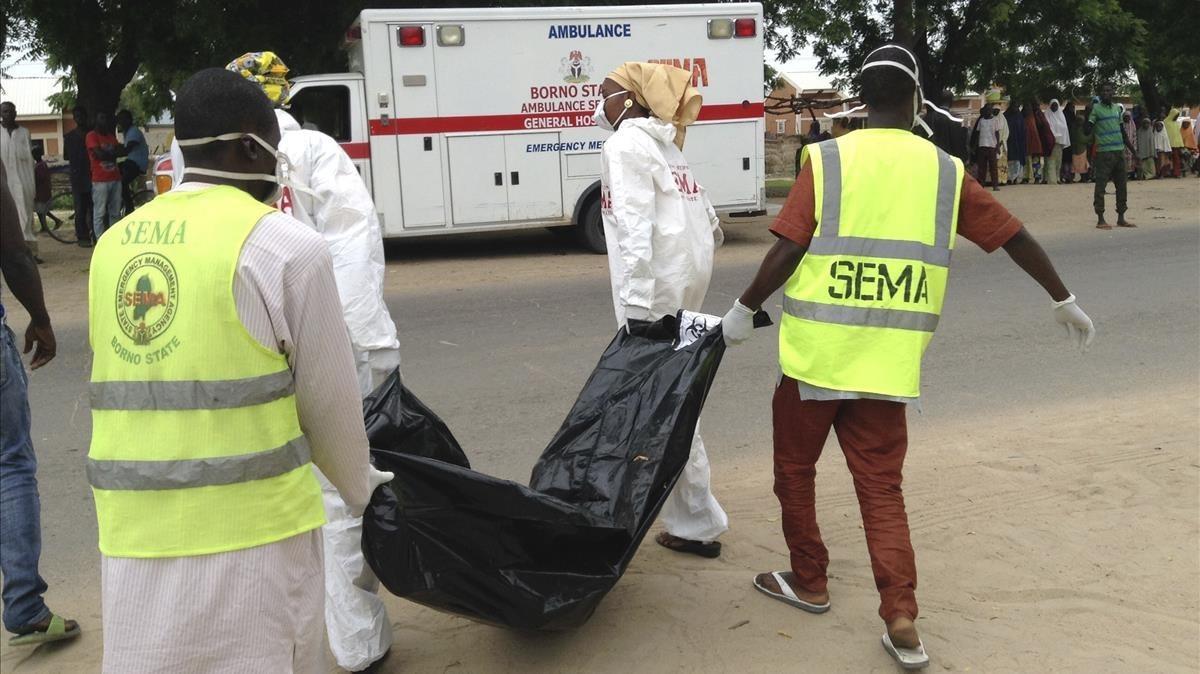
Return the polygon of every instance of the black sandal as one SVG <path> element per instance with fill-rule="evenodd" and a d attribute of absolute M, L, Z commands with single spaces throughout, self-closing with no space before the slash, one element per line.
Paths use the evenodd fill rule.
<path fill-rule="evenodd" d="M 715 541 L 707 543 L 677 537 L 663 531 L 655 539 L 656 543 L 673 551 L 691 554 L 711 559 L 719 557 L 722 547 L 720 541 Z"/>

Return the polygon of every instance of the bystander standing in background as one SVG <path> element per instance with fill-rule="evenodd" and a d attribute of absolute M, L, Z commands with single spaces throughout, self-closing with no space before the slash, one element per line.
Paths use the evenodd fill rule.
<path fill-rule="evenodd" d="M 1054 144 L 1047 157 L 1044 180 L 1050 184 L 1057 184 L 1061 181 L 1063 158 L 1065 152 L 1070 144 L 1069 131 L 1065 114 L 1057 99 L 1051 99 L 1049 106 L 1049 111 L 1046 116 L 1052 140 Z"/>
<path fill-rule="evenodd" d="M 1114 183 L 1116 195 L 1117 226 L 1122 227 L 1135 227 L 1124 218 L 1127 207 L 1127 174 L 1124 150 L 1132 147 L 1132 140 L 1126 137 L 1122 121 L 1123 112 L 1113 100 L 1115 89 L 1113 83 L 1106 83 L 1102 86 L 1099 102 L 1094 103 L 1088 115 L 1088 131 L 1094 133 L 1096 145 L 1096 158 L 1093 164 L 1094 196 L 1093 204 L 1097 219 L 1096 228 L 1105 230 L 1113 228 L 1104 219 L 1104 198 L 1106 185 L 1110 181 Z"/>
<path fill-rule="evenodd" d="M 999 183 L 997 161 L 997 148 L 1000 142 L 1000 125 L 996 118 L 995 112 L 991 105 L 985 105 L 982 111 L 982 115 L 977 122 L 977 144 L 976 153 L 978 182 L 986 185 L 987 177 L 990 173 L 993 192 L 999 190 Z"/>
<path fill-rule="evenodd" d="M 1090 178 L 1090 166 L 1088 156 L 1088 150 L 1091 143 L 1091 135 L 1085 131 L 1085 121 L 1082 114 L 1077 114 L 1071 138 L 1072 166 L 1073 172 L 1079 175 L 1080 182 L 1087 182 Z"/>
<path fill-rule="evenodd" d="M 43 262 L 38 256 L 37 240 L 32 225 L 34 193 L 34 163 L 31 138 L 28 129 L 16 123 L 17 109 L 12 102 L 6 101 L 0 104 L 0 159 L 7 171 L 7 184 L 16 205 L 17 218 L 25 240 L 36 261 Z"/>
<path fill-rule="evenodd" d="M 33 156 L 35 161 L 34 174 L 35 189 L 34 194 L 34 209 L 42 229 L 47 229 L 46 222 L 47 217 L 55 221 L 56 227 L 62 224 L 62 220 L 57 217 L 50 209 L 52 196 L 51 191 L 51 174 L 48 166 L 43 159 L 44 154 L 41 147 L 33 147 Z"/>
<path fill-rule="evenodd" d="M 1009 131 L 1008 139 L 1006 145 L 1008 164 L 1008 185 L 1019 183 L 1026 158 L 1026 149 L 1024 120 L 1018 105 L 1015 101 L 1010 101 L 1004 115 Z"/>
<path fill-rule="evenodd" d="M 148 145 L 145 137 L 141 130 L 134 124 L 132 115 L 129 110 L 120 110 L 116 116 L 117 128 L 122 133 L 126 154 L 126 160 L 120 163 L 120 169 L 122 188 L 122 197 L 125 215 L 134 211 L 133 196 L 135 190 L 131 188 L 147 170 L 149 155 Z"/>
<path fill-rule="evenodd" d="M 1144 180 L 1152 179 L 1156 176 L 1155 155 L 1156 157 L 1154 131 L 1149 117 L 1143 117 L 1138 127 L 1135 145 L 1139 169 L 1138 178 Z"/>
<path fill-rule="evenodd" d="M 1157 177 L 1161 178 L 1172 175 L 1172 150 L 1169 137 L 1163 120 L 1156 120 L 1154 124 L 1154 137 L 1155 149 L 1157 157 Z"/>
<path fill-rule="evenodd" d="M 1171 173 L 1172 177 L 1179 178 L 1183 176 L 1182 161 L 1182 151 L 1184 147 L 1179 121 L 1180 109 L 1173 106 L 1164 118 L 1164 127 L 1169 140 L 1170 150 Z"/>
<path fill-rule="evenodd" d="M 1053 165 L 1053 157 L 1056 146 L 1055 139 L 1046 114 L 1042 110 L 1038 101 L 1034 100 L 1033 104 L 1035 124 L 1043 150 L 1042 172 L 1040 184 L 1050 184 L 1050 170 Z"/>
<path fill-rule="evenodd" d="M 70 164 L 70 182 L 73 201 L 75 233 L 80 247 L 91 247 L 93 237 L 92 218 L 93 214 L 91 172 L 91 162 L 86 143 L 86 136 L 90 129 L 87 111 L 83 105 L 76 105 L 73 110 L 74 128 L 64 136 L 64 157 Z"/>
<path fill-rule="evenodd" d="M 1131 112 L 1125 111 L 1122 117 L 1122 124 L 1126 138 L 1130 141 L 1132 147 L 1127 147 L 1124 152 L 1126 163 L 1126 168 L 1130 179 L 1136 179 L 1139 166 L 1136 149 L 1136 144 L 1137 126 L 1133 120 L 1133 116 Z"/>
<path fill-rule="evenodd" d="M 1042 159 L 1045 155 L 1035 113 L 1037 103 L 1030 101 L 1022 109 L 1026 146 L 1026 163 L 1023 183 L 1027 184 L 1031 183 L 1036 184 L 1041 182 L 1042 172 Z"/>
<path fill-rule="evenodd" d="M 86 142 L 91 164 L 91 172 L 93 207 L 93 228 L 94 238 L 98 241 L 101 235 L 121 217 L 121 175 L 116 160 L 126 153 L 123 146 L 117 141 L 112 116 L 104 111 L 96 114 L 96 127 L 86 135 Z"/>
<path fill-rule="evenodd" d="M 1183 175 L 1187 175 L 1190 170 L 1196 170 L 1196 162 L 1198 150 L 1198 144 L 1192 128 L 1193 124 L 1192 120 L 1183 120 L 1181 123 L 1181 132 L 1184 148 Z"/>

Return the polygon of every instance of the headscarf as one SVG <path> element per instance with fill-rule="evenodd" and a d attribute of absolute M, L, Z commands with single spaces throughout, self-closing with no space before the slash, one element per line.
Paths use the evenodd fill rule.
<path fill-rule="evenodd" d="M 1035 107 L 1031 104 L 1027 104 L 1023 109 L 1026 134 L 1026 145 L 1027 155 L 1033 157 L 1041 157 L 1045 155 L 1042 144 L 1040 132 L 1038 128 L 1036 117 Z"/>
<path fill-rule="evenodd" d="M 1164 121 L 1164 126 L 1173 148 L 1179 148 L 1183 147 L 1182 136 L 1180 130 L 1180 124 L 1178 120 L 1181 113 L 1178 107 L 1172 107 Z"/>
<path fill-rule="evenodd" d="M 1066 116 L 1058 99 L 1050 99 L 1050 108 L 1046 113 L 1047 120 L 1056 142 L 1065 145 L 1070 145 L 1070 134 Z M 1057 105 L 1058 110 L 1052 109 Z"/>
<path fill-rule="evenodd" d="M 1197 140 L 1192 128 L 1193 122 L 1190 120 L 1183 120 L 1181 123 L 1181 134 L 1183 138 L 1184 146 L 1192 150 L 1194 154 L 1197 150 Z"/>
<path fill-rule="evenodd" d="M 1137 126 L 1133 119 L 1132 113 L 1127 112 L 1122 114 L 1122 124 L 1126 138 L 1132 143 L 1136 137 L 1137 130 Z M 1125 115 L 1129 115 L 1130 119 L 1126 120 L 1124 119 Z M 1125 152 L 1129 152 L 1127 148 Z"/>
<path fill-rule="evenodd" d="M 606 76 L 628 91 L 633 93 L 637 103 L 661 120 L 672 124 L 676 130 L 674 142 L 679 149 L 683 148 L 687 126 L 695 122 L 702 106 L 702 97 L 692 85 L 692 73 L 673 66 L 640 62 L 626 62 Z"/>
<path fill-rule="evenodd" d="M 1024 121 L 1018 106 L 1015 102 L 1010 102 L 1007 107 L 1004 116 L 1010 130 L 1006 148 L 1009 161 L 1018 162 L 1026 161 L 1026 135 L 1024 131 Z"/>
<path fill-rule="evenodd" d="M 290 95 L 290 86 L 286 78 L 289 70 L 285 63 L 274 52 L 268 51 L 246 53 L 227 64 L 226 69 L 234 72 L 260 86 L 269 99 L 277 106 L 287 102 Z"/>

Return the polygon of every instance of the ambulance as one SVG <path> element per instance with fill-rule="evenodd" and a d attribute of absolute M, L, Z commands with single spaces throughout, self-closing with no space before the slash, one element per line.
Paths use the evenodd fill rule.
<path fill-rule="evenodd" d="M 599 189 L 600 153 L 608 133 L 595 127 L 592 118 L 605 74 L 624 61 L 653 61 L 686 69 L 705 101 L 697 123 L 689 129 L 683 153 L 720 213 L 735 215 L 761 214 L 765 204 L 763 45 L 762 7 L 757 2 L 685 5 L 460 9 L 384 9 L 363 11 L 345 34 L 351 72 L 297 77 L 292 84 L 289 111 L 303 127 L 319 129 L 337 140 L 358 167 L 374 198 L 385 239 L 545 227 L 571 230 L 588 249 L 605 252 Z"/>

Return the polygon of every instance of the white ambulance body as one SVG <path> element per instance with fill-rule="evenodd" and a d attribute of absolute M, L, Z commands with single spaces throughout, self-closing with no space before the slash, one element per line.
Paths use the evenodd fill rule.
<path fill-rule="evenodd" d="M 727 213 L 760 211 L 764 206 L 764 153 L 762 9 L 758 3 L 627 7 L 366 10 L 346 33 L 352 73 L 299 77 L 293 83 L 290 110 L 301 124 L 331 134 L 357 163 L 373 195 L 386 238 L 575 225 L 584 243 L 599 253 L 604 249 L 599 204 L 600 151 L 608 134 L 594 126 L 592 118 L 605 74 L 624 61 L 659 61 L 688 69 L 705 102 L 698 122 L 689 130 L 684 153 L 718 210 Z"/>

